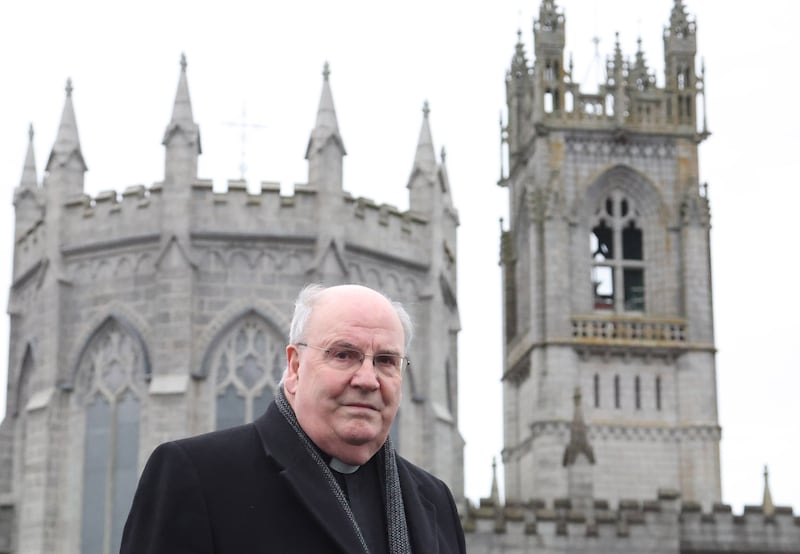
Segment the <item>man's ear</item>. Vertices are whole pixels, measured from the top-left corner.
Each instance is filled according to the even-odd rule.
[[[286,393],[292,395],[296,392],[297,384],[299,377],[299,367],[300,363],[299,358],[299,352],[296,346],[291,344],[286,347],[287,368],[284,383],[284,389]]]

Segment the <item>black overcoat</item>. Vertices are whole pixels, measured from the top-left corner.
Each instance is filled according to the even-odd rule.
[[[121,554],[258,554],[361,553],[360,543],[345,513],[331,492],[326,480],[273,402],[262,416],[250,424],[162,444],[152,454],[143,471],[123,533]],[[398,456],[397,464],[412,549],[415,554],[462,553],[466,552],[463,532],[452,494],[442,481]]]

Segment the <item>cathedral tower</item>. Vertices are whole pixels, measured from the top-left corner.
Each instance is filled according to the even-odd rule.
[[[653,497],[658,489],[671,489],[707,507],[720,500],[719,429],[717,413],[709,240],[709,203],[698,177],[698,145],[708,134],[697,116],[703,93],[703,77],[695,71],[695,27],[681,0],[676,0],[664,32],[665,57],[664,87],[658,87],[640,46],[631,61],[623,56],[618,40],[597,93],[583,93],[563,62],[566,18],[553,0],[543,0],[534,27],[534,60],[529,65],[522,40],[518,41],[507,77],[507,121],[502,131],[509,165],[499,184],[509,191],[509,222],[501,237],[505,335],[503,380],[505,489],[508,502],[570,497],[575,484],[570,428],[574,417],[574,398],[582,398],[581,423],[585,451],[593,454],[581,476],[582,488],[616,505],[621,499]]]

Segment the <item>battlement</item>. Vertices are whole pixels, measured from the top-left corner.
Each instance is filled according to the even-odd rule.
[[[742,514],[733,514],[730,505],[716,504],[708,511],[703,511],[699,503],[681,500],[677,491],[661,490],[655,500],[622,500],[613,508],[604,500],[587,500],[556,499],[550,504],[538,499],[501,505],[488,498],[481,499],[477,507],[468,502],[462,521],[473,552],[514,553],[529,552],[532,544],[537,544],[537,552],[561,551],[566,545],[589,552],[717,552],[721,551],[752,552],[796,552],[800,541],[800,517],[795,515],[790,507],[776,507],[767,514],[761,506],[746,506]]]
[[[341,204],[320,197],[316,188],[306,184],[296,184],[292,195],[281,194],[280,183],[264,181],[256,193],[248,191],[246,181],[230,180],[226,192],[214,191],[212,180],[198,179],[192,184],[188,198],[189,210],[176,211],[165,209],[164,183],[158,182],[149,187],[140,184],[127,187],[120,193],[113,190],[102,191],[93,197],[86,194],[74,195],[64,203],[57,230],[62,254],[80,255],[113,249],[122,249],[158,239],[165,227],[164,218],[177,216],[186,219],[180,223],[192,236],[202,238],[273,237],[290,235],[312,237],[318,235],[321,221],[328,221],[339,227],[348,244],[372,251],[383,250],[399,258],[416,259],[416,249],[424,245],[429,220],[424,215],[341,191]],[[16,247],[15,280],[26,274],[44,255],[46,223],[42,218],[18,239]],[[175,227],[173,220],[168,227]]]

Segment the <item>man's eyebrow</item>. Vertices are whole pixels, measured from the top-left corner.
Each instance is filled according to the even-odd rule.
[[[350,342],[346,340],[342,339],[343,340],[335,340],[330,343],[326,348],[331,348],[333,347],[350,349],[355,350],[362,353],[365,353],[363,349]],[[385,348],[383,349],[379,349],[374,352],[373,355],[386,355],[403,356],[398,350],[390,348]]]

